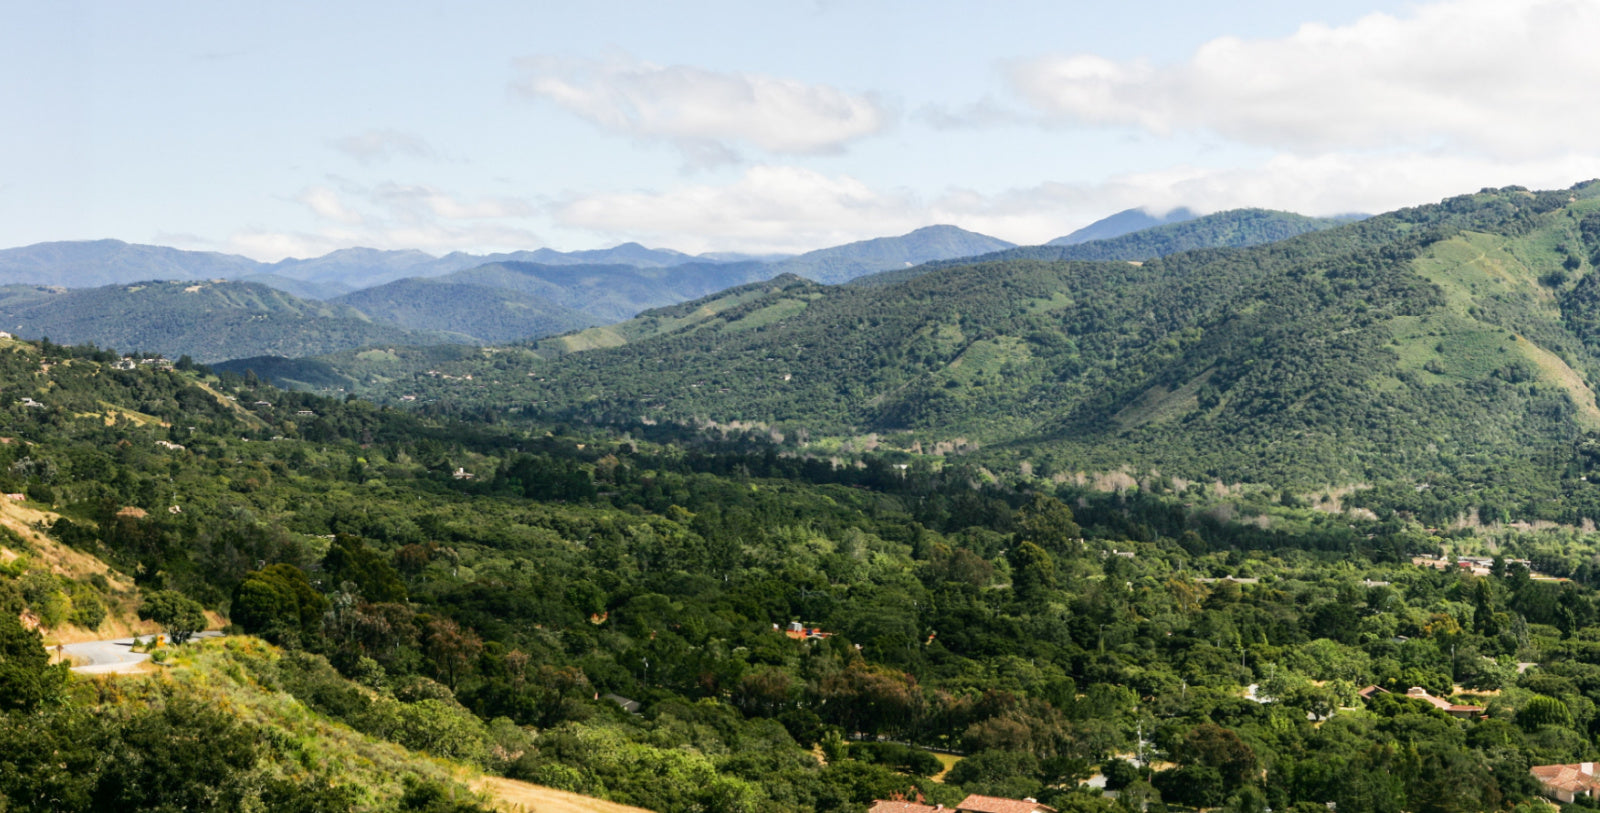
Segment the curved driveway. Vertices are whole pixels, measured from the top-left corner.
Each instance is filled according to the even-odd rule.
[[[84,662],[72,668],[73,672],[84,674],[122,673],[136,670],[138,665],[149,658],[148,653],[136,653],[132,651],[133,637],[61,645],[60,649],[70,660]],[[216,630],[196,634],[194,638],[218,637],[222,634]],[[145,641],[152,636],[141,636]]]

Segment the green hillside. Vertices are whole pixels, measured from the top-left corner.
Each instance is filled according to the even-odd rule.
[[[203,362],[258,355],[307,356],[378,343],[431,344],[472,339],[440,331],[415,331],[377,322],[350,306],[304,300],[260,284],[202,281],[194,282],[150,282],[75,290],[30,286],[0,287],[0,329],[27,338],[47,337],[60,342],[89,343],[131,351],[159,353],[173,359],[186,354]]]
[[[236,376],[161,369],[116,370],[101,350],[0,342],[0,492],[0,551],[0,805],[21,810],[141,809],[359,811],[624,810],[552,788],[670,813],[779,810],[850,813],[905,792],[951,808],[969,793],[1034,798],[1062,810],[1123,813],[1136,809],[1079,783],[1098,773],[1121,788],[1121,799],[1193,808],[1430,810],[1508,810],[1537,798],[1526,766],[1594,758],[1594,637],[1600,630],[1600,535],[1573,527],[1437,530],[1385,507],[1382,519],[1325,502],[1312,506],[1277,484],[1220,491],[1155,479],[1118,493],[987,471],[967,460],[864,453],[807,454],[754,433],[682,432],[660,424],[623,434],[517,421],[473,409],[406,411],[271,389]],[[45,642],[182,628],[182,605],[222,615],[229,638],[164,646],[143,675],[88,677],[46,665]],[[1533,229],[1496,254],[1476,231],[1441,240],[1426,261],[1450,284],[1482,287],[1542,233]],[[678,328],[699,333],[738,308],[831,293],[809,283],[793,284]],[[1484,711],[1467,720],[1403,696],[1411,686]],[[1481,569],[1418,567],[1410,556],[1484,556]],[[957,370],[1021,350],[998,335]],[[1372,683],[1392,692],[1363,702],[1355,690]],[[817,633],[797,639],[782,630],[793,622]],[[1584,511],[1578,492],[1558,501]]]
[[[469,336],[481,343],[506,343],[566,332],[594,324],[597,319],[534,295],[501,288],[449,282],[445,280],[413,278],[365,289],[339,297],[331,302],[351,306],[374,319],[411,330],[445,332]]]
[[[620,265],[545,265],[517,262],[504,262],[475,267],[440,278],[446,282],[501,289],[538,297],[584,315],[595,323],[609,323],[629,319],[644,310],[700,298],[724,289],[770,278],[778,273],[762,262],[713,263],[695,262],[663,267],[639,267]]]
[[[1247,249],[1190,251],[1142,264],[1014,261],[948,267],[892,286],[792,287],[661,314],[654,336],[628,336],[640,323],[551,340],[542,346],[598,350],[546,360],[551,352],[478,354],[434,377],[392,366],[383,393],[502,407],[555,419],[628,425],[643,421],[753,422],[812,439],[878,433],[878,442],[909,450],[948,444],[982,447],[984,460],[1061,472],[1132,467],[1194,479],[1332,485],[1388,480],[1436,482],[1425,494],[1457,505],[1485,479],[1518,480],[1516,501],[1557,487],[1579,438],[1597,427],[1593,391],[1600,369],[1591,245],[1600,245],[1600,229],[1582,226],[1596,207],[1593,185],[1539,195],[1516,189],[1479,193]]]
[[[623,432],[523,420],[442,400],[412,411],[272,389],[237,375],[115,366],[105,351],[0,340],[0,487],[0,556],[0,803],[8,808],[467,812],[485,807],[627,812],[562,790],[667,813],[859,813],[875,800],[910,793],[951,808],[970,793],[1036,799],[1064,811],[1130,813],[1145,803],[1196,809],[1511,810],[1535,803],[1528,765],[1592,760],[1599,684],[1592,680],[1600,625],[1600,535],[1574,525],[1432,529],[1382,493],[1302,496],[1281,482],[1223,489],[1153,477],[1112,490],[985,468],[976,458],[804,449],[760,431],[636,425]],[[1432,240],[1409,261],[1442,280],[1429,308],[1390,318],[1389,352],[1444,380],[1481,381],[1475,354],[1500,352],[1486,340],[1432,371],[1416,336],[1450,330],[1452,286],[1517,300],[1513,258],[1547,245],[1544,215],[1525,209],[1527,230],[1493,239],[1481,229]],[[185,630],[201,608],[229,623],[227,639],[163,645],[140,675],[74,676],[47,664],[46,642]],[[680,310],[669,334],[638,333],[640,346],[682,334],[730,335],[728,317],[773,332],[785,300],[821,310],[839,290],[791,280],[711,316]],[[956,372],[1016,358],[1025,348],[1000,335],[968,342]],[[1600,514],[1572,476],[1548,503],[1590,521]],[[1404,694],[1412,687],[1482,712],[1457,717]],[[1002,283],[1040,315],[1043,309],[1020,270]],[[1372,283],[1363,299],[1385,308],[1400,292]],[[1081,783],[1099,773],[1120,790],[1116,801]],[[1360,288],[1346,262],[1320,273]],[[1339,243],[1359,253],[1374,234],[1358,232]],[[1370,683],[1389,692],[1363,701],[1356,690]],[[1577,203],[1576,234],[1593,203]]]
[[[1069,243],[1053,242],[1047,245],[1018,247],[960,259],[939,261],[916,267],[886,272],[860,278],[853,284],[880,285],[902,282],[937,268],[980,262],[998,262],[1014,260],[1062,261],[1067,260],[1112,261],[1142,261],[1190,250],[1213,248],[1248,247],[1274,242],[1310,232],[1332,228],[1351,222],[1351,218],[1313,218],[1293,213],[1258,209],[1238,209],[1199,217],[1187,216],[1179,220],[1109,237]]]
[[[922,228],[900,236],[873,239],[814,251],[772,264],[772,275],[786,273],[829,284],[841,283],[870,274],[941,260],[974,256],[1012,248],[1014,244],[952,226],[943,225]]]

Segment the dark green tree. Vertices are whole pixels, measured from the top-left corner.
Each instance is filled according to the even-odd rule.
[[[0,612],[0,709],[28,711],[57,696],[65,680],[68,668],[65,664],[51,665],[39,632],[24,627],[15,612]]]
[[[138,614],[141,619],[153,621],[164,629],[173,643],[182,644],[207,625],[203,606],[179,592],[171,590],[158,590],[146,595],[138,609]]]

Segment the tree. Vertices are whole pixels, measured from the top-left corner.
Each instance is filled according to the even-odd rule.
[[[147,595],[137,609],[140,619],[153,621],[163,628],[174,644],[182,644],[207,625],[203,606],[179,592],[171,590],[159,590]]]
[[[1066,553],[1081,535],[1081,530],[1070,508],[1060,500],[1043,494],[1035,494],[1031,503],[1019,512],[1017,523],[1017,540],[1034,543],[1049,550]]]
[[[431,622],[426,626],[425,643],[425,654],[434,667],[436,676],[453,691],[484,647],[482,640],[470,629],[464,630],[451,619],[439,619]]]
[[[0,710],[16,710],[29,711],[57,695],[66,678],[67,668],[65,664],[51,665],[39,632],[24,628],[15,612],[0,610]]]
[[[275,564],[246,575],[235,589],[231,606],[231,620],[249,632],[283,646],[297,646],[320,633],[323,613],[330,607],[328,600],[314,589],[303,571],[289,564]]]
[[[406,597],[406,589],[394,567],[378,552],[367,546],[361,538],[350,534],[340,534],[335,537],[322,562],[323,570],[334,588],[345,582],[354,583],[363,599],[370,602],[403,602]]]
[[[1530,732],[1544,725],[1571,725],[1571,715],[1568,706],[1558,699],[1542,695],[1536,695],[1528,700],[1516,714],[1516,722]]]
[[[1204,723],[1190,730],[1185,736],[1177,755],[1180,763],[1187,765],[1200,765],[1216,770],[1223,783],[1225,795],[1230,794],[1254,780],[1256,774],[1257,762],[1254,752],[1234,731],[1211,723]]]
[[[1013,589],[1018,599],[1031,604],[1043,602],[1056,587],[1056,566],[1048,553],[1036,543],[1024,541],[1010,552],[1013,575]]]

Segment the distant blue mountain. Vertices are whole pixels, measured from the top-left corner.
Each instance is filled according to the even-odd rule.
[[[1186,207],[1179,207],[1160,217],[1154,216],[1142,208],[1128,209],[1102,219],[1062,237],[1051,240],[1044,245],[1058,246],[1071,245],[1092,241],[1108,239],[1159,226],[1195,219],[1198,215]]]

